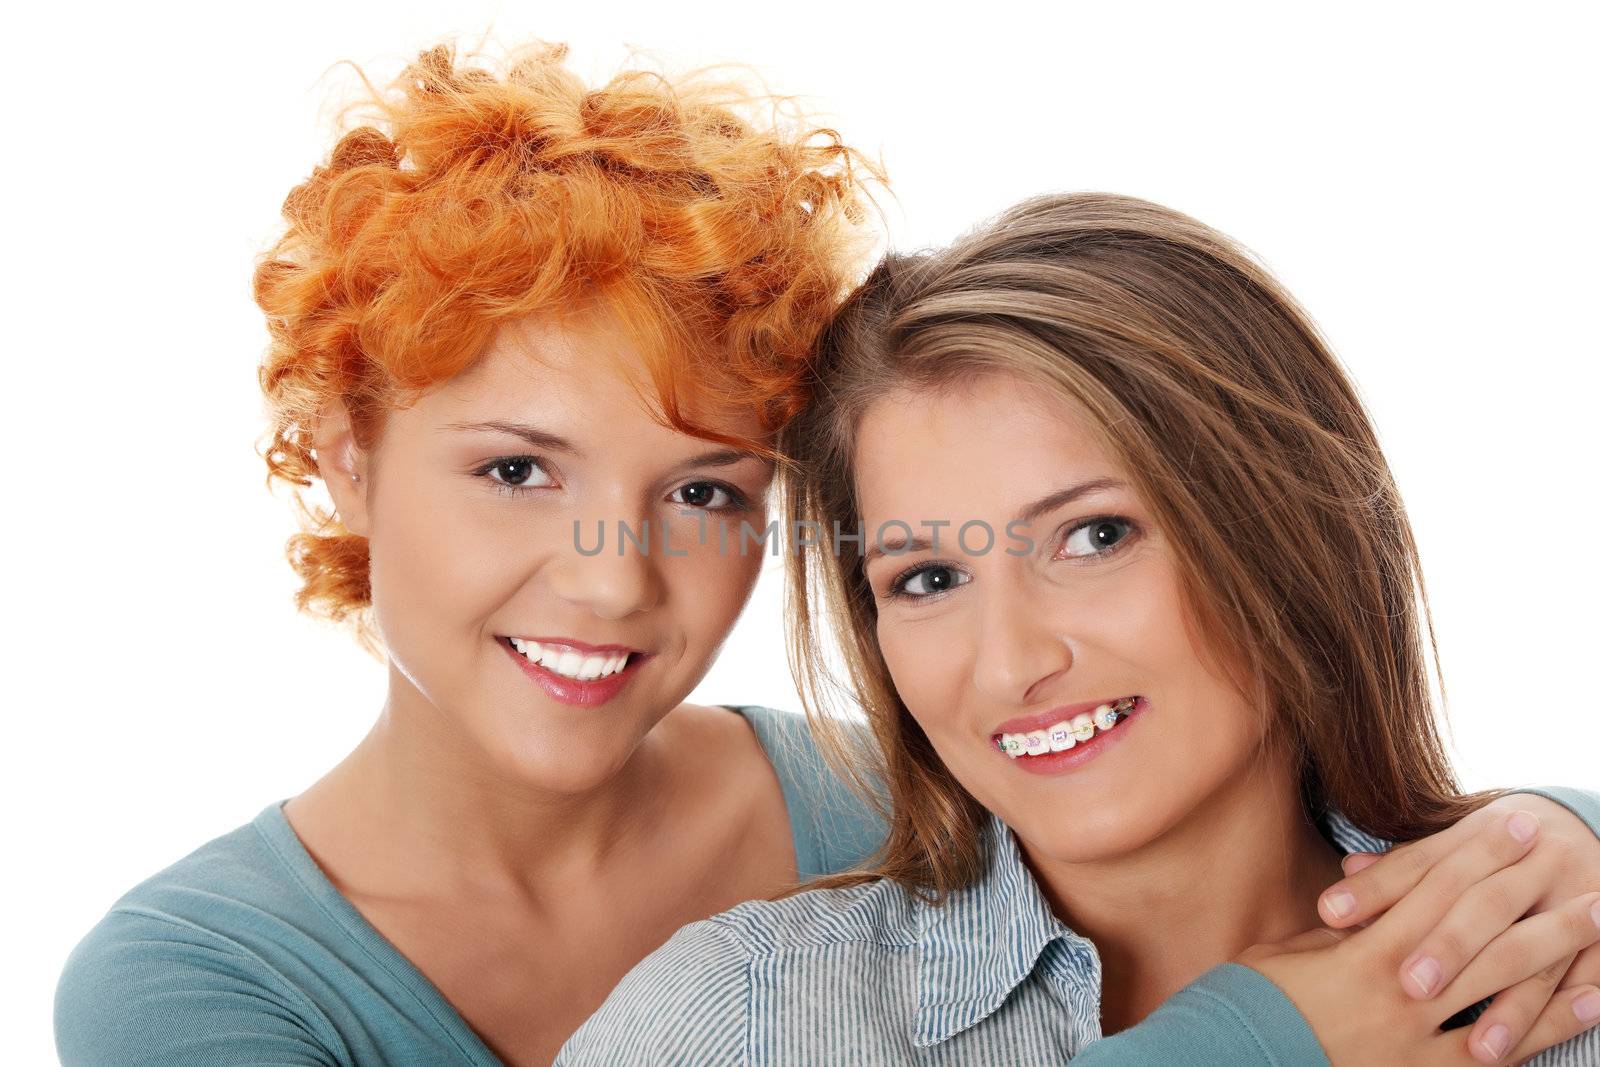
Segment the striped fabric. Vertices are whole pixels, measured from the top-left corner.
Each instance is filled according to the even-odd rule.
[[[1101,964],[1095,947],[1056,919],[1025,866],[1009,830],[991,818],[991,866],[981,882],[934,907],[888,881],[844,890],[811,890],[777,902],[753,901],[680,930],[667,944],[636,967],[558,1054],[557,1066],[679,1064],[700,1067],[853,1065],[1041,1065],[1067,1062],[1100,1037]],[[1593,1030],[1528,1062],[1543,1067],[1600,1066],[1600,1031]],[[1269,1020],[1277,1032],[1305,1031],[1286,1058],[1266,1057],[1259,1062],[1325,1064],[1302,1021],[1280,994],[1275,1009],[1288,1018]],[[1385,851],[1390,844],[1364,834],[1334,812],[1322,821],[1326,834],[1344,851]],[[1108,1065],[1150,1061],[1098,1056],[1118,1044],[1120,1037],[1084,1059]],[[1225,1012],[1204,1017],[1211,1028],[1236,1024]],[[1256,976],[1232,964],[1231,971]]]

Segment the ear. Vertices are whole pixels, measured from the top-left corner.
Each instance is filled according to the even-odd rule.
[[[335,400],[325,404],[319,412],[318,422],[313,435],[313,445],[320,473],[342,523],[352,533],[367,537],[369,524],[368,497],[371,486],[369,456],[358,445],[354,437],[348,412],[342,402]]]

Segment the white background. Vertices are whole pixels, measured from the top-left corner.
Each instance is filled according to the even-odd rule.
[[[742,60],[834,117],[846,140],[880,155],[893,177],[892,239],[902,247],[941,242],[1021,197],[1048,190],[1101,189],[1146,196],[1198,216],[1254,248],[1319,319],[1368,400],[1422,542],[1463,778],[1470,787],[1538,781],[1598,786],[1594,606],[1600,583],[1594,537],[1597,248],[1594,25],[1582,5],[1264,4],[867,4],[362,2],[283,0],[269,5],[88,5],[49,23],[12,24],[5,63],[4,462],[8,473],[4,795],[6,862],[8,1063],[51,1063],[50,996],[70,946],[134,882],[312,781],[362,736],[383,699],[381,669],[339,633],[295,615],[282,545],[292,528],[286,503],[268,494],[253,446],[263,424],[254,371],[266,334],[248,293],[252,258],[275,236],[281,199],[331,144],[330,106],[351,84],[346,58],[387,81],[415,51],[442,38],[515,42],[529,35],[571,42],[579,71],[603,76],[637,43],[677,67]],[[696,700],[794,705],[780,643],[776,571],[772,570]]]

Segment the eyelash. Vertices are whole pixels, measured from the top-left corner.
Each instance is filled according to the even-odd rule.
[[[499,457],[480,467],[473,472],[475,476],[487,479],[498,494],[517,496],[527,494],[547,486],[529,486],[515,485],[490,476],[492,472],[509,464],[518,463],[530,463],[548,476],[548,470],[543,461],[537,457],[529,455]]]
[[[530,463],[548,476],[548,468],[540,458],[532,455],[501,456],[475,470],[474,475],[491,482],[496,492],[502,495],[521,496],[549,487],[515,485],[491,476],[491,472],[511,463]],[[733,485],[715,480],[697,480],[678,487],[674,492],[693,486],[708,486],[726,492],[730,498],[730,503],[720,508],[702,507],[686,504],[678,505],[688,509],[711,511],[748,509],[750,505],[747,496]]]
[[[1108,549],[1079,559],[1102,560],[1116,553],[1133,538],[1138,531],[1138,524],[1128,518],[1112,515],[1101,515],[1078,522],[1069,527],[1058,541],[1063,546],[1079,530],[1105,523],[1116,523],[1127,527],[1128,533]],[[905,586],[918,575],[933,570],[959,570],[953,565],[931,561],[919,565],[898,576],[892,581],[884,599],[916,602],[925,601],[953,590],[945,590],[939,593],[920,594],[906,593]]]

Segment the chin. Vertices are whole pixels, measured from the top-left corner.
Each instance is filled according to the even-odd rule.
[[[1144,802],[1117,804],[1114,798],[1108,797],[1099,802],[1050,818],[1031,810],[1006,821],[1030,851],[1058,863],[1105,863],[1133,854],[1159,838],[1176,823],[1176,818],[1168,820]]]
[[[540,792],[563,796],[581,796],[602,787],[615,776],[626,762],[628,752],[586,752],[576,749],[554,751],[542,749],[538,750],[504,753],[498,762],[503,773],[517,784]]]
[[[486,735],[479,733],[479,742],[495,772],[513,786],[564,796],[576,796],[592,792],[614,778],[627,763],[637,746],[630,730],[617,728],[573,731],[547,724],[537,727],[525,720],[495,724]]]

